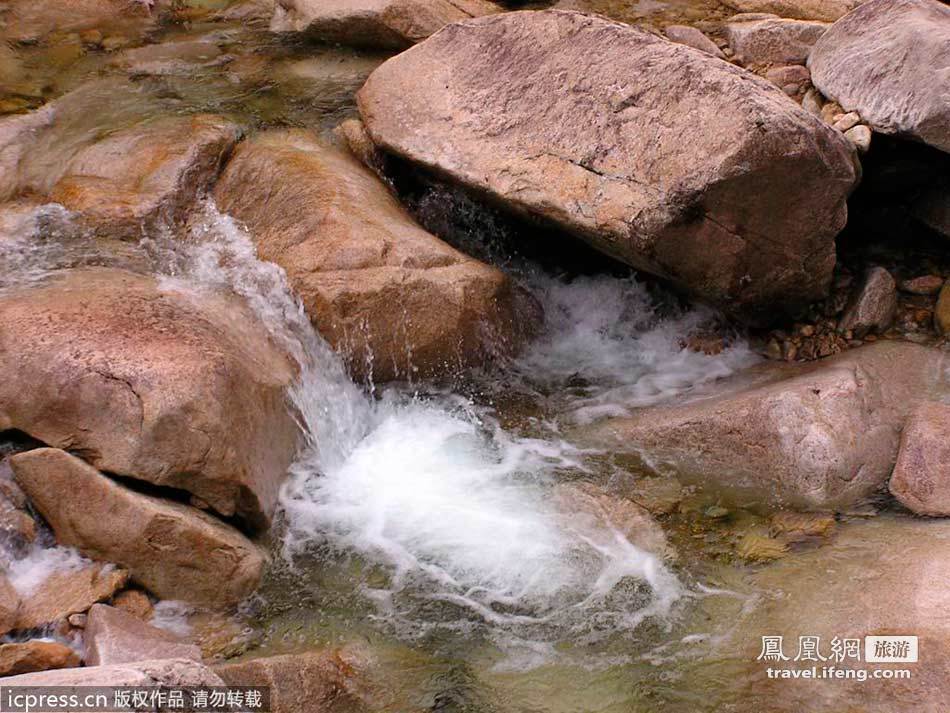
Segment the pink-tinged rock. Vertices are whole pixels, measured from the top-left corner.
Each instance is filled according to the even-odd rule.
[[[921,405],[910,418],[901,436],[901,443],[896,465],[890,481],[890,491],[903,505],[921,515],[938,516],[950,516],[950,405],[932,402]]]

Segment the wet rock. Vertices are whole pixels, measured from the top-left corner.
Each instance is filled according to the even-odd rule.
[[[845,131],[844,135],[855,147],[861,153],[866,153],[870,148],[872,137],[872,132],[867,126],[859,125]]]
[[[593,541],[607,533],[611,536],[614,530],[620,532],[630,542],[640,549],[663,558],[673,558],[674,552],[669,546],[663,530],[646,508],[633,501],[618,495],[612,495],[589,483],[573,483],[559,485],[554,494],[554,505],[563,513],[567,523],[567,529]]]
[[[81,660],[78,654],[71,648],[63,644],[50,641],[33,640],[19,643],[11,643],[0,645],[0,677],[57,669],[70,668],[79,666]]]
[[[239,137],[240,131],[237,125],[221,117],[210,115],[195,115],[160,119],[112,134],[78,152],[69,162],[62,176],[52,188],[50,199],[77,213],[99,232],[112,235],[140,237],[144,228],[182,221],[199,196],[206,190],[217,175],[222,161]]]
[[[849,111],[854,110],[877,132],[907,136],[924,142],[944,151],[950,151],[950,102],[945,101],[950,88],[950,7],[934,0],[869,0],[854,12],[836,22],[815,46],[808,62],[815,86],[826,96],[833,98]],[[901,57],[902,61],[895,63],[894,57]]]
[[[767,562],[779,559],[787,554],[789,548],[785,543],[759,533],[751,532],[743,536],[738,543],[736,552],[742,558],[751,562]]]
[[[343,122],[335,128],[334,133],[346,146],[350,152],[366,166],[382,177],[382,166],[383,158],[381,153],[372,141],[363,124],[359,119],[353,118]]]
[[[874,267],[867,272],[860,290],[854,295],[839,324],[839,331],[851,331],[858,339],[871,331],[882,333],[893,323],[897,308],[897,294],[895,281],[888,271],[881,267]]]
[[[792,103],[772,85],[740,69],[629,26],[574,12],[548,11],[503,14],[454,25],[375,70],[357,96],[361,115],[372,140],[385,150],[414,161],[515,211],[538,218],[579,236],[598,249],[637,268],[663,277],[696,296],[753,320],[774,319],[778,311],[810,302],[827,293],[834,259],[834,236],[846,221],[845,198],[856,180],[854,150],[844,138]],[[783,235],[779,243],[764,236]]]
[[[785,18],[833,22],[860,5],[864,0],[723,0],[726,5],[742,12],[759,12],[772,13]]]
[[[200,69],[217,66],[230,60],[214,42],[197,40],[155,44],[123,51],[112,61],[113,65],[133,75],[155,75],[159,76],[176,75],[189,75]]]
[[[804,64],[813,46],[829,27],[827,23],[785,19],[780,18],[748,22],[734,22],[725,24],[725,34],[737,60],[748,66],[759,66],[771,64]]]
[[[115,608],[128,613],[144,621],[150,620],[153,610],[153,606],[147,594],[141,590],[135,589],[129,589],[118,593],[113,600],[112,604]]]
[[[906,343],[882,342],[852,350],[827,360],[794,367],[766,363],[721,384],[717,393],[683,403],[642,409],[635,417],[608,420],[581,433],[590,441],[622,453],[645,454],[649,467],[658,473],[671,473],[742,503],[825,509],[846,508],[867,497],[885,483],[896,460],[900,434],[907,414],[939,386],[945,357],[941,351]]]
[[[950,333],[950,283],[945,283],[939,293],[934,313],[934,321],[936,329],[939,333],[944,335]]]
[[[664,32],[669,39],[674,42],[691,47],[717,58],[725,59],[725,56],[719,47],[701,31],[695,27],[680,25],[671,25],[665,28]]]
[[[944,283],[944,278],[938,275],[924,275],[902,281],[900,285],[901,290],[908,293],[918,295],[934,295],[939,293]]]
[[[278,0],[270,27],[273,32],[303,32],[324,42],[392,49],[404,49],[426,38],[448,24],[502,11],[500,7],[486,0],[430,0],[424,3],[413,0]]]
[[[14,629],[17,623],[20,604],[20,596],[10,583],[5,574],[0,571],[0,636],[5,634]]]
[[[128,569],[136,580],[161,598],[180,599],[206,606],[231,606],[237,604],[257,587],[266,561],[263,551],[234,529],[215,518],[185,505],[138,493],[116,483],[76,457],[57,449],[37,449],[13,456],[12,463],[16,477],[53,530],[60,543],[75,547],[88,556],[120,564]],[[74,493],[70,498],[61,497],[64,492]]]
[[[51,446],[73,449],[100,470],[194,493],[225,515],[238,514],[254,525],[264,525],[274,511],[279,487],[296,450],[298,429],[284,396],[295,375],[287,359],[273,346],[261,325],[240,300],[159,282],[153,278],[104,267],[57,272],[41,285],[15,290],[0,297],[0,369],[7,377],[0,381],[0,429],[18,429]]]
[[[178,688],[192,686],[225,686],[221,678],[209,668],[195,661],[184,659],[163,659],[163,660],[59,670],[28,674],[8,678],[3,681],[4,687],[71,686],[113,686]]]
[[[793,542],[816,537],[828,537],[832,535],[836,526],[836,521],[833,515],[826,513],[810,513],[790,511],[781,511],[773,515],[770,520],[770,535],[774,537],[781,537],[787,541]]]
[[[90,563],[77,568],[53,572],[33,589],[19,593],[22,597],[15,629],[28,629],[42,627],[68,618],[70,614],[86,612],[94,603],[108,599],[128,582],[129,573],[125,570],[98,563]]]
[[[215,188],[217,206],[247,225],[258,249],[258,256],[283,267],[316,328],[337,350],[348,356],[353,371],[381,380],[451,371],[463,366],[481,363],[493,353],[508,353],[519,345],[519,317],[522,297],[503,273],[459,252],[418,227],[381,182],[346,151],[322,143],[306,131],[277,131],[260,134],[240,145]]]
[[[230,659],[242,655],[256,645],[260,645],[262,636],[260,631],[248,626],[235,616],[205,610],[195,612],[188,616],[187,622],[190,629],[189,638],[200,648],[203,658],[209,661]]]
[[[366,664],[352,652],[339,649],[268,657],[217,666],[213,670],[230,686],[270,686],[272,713],[304,713],[315,710],[360,710],[367,703],[364,685],[359,679],[359,672]]]
[[[86,648],[85,661],[87,666],[106,665],[165,659],[186,659],[201,660],[201,650],[196,646],[183,642],[168,632],[153,627],[131,614],[103,604],[96,604],[89,610],[85,629],[84,640]]]
[[[950,516],[950,406],[940,403],[928,403],[920,406],[911,416],[902,434],[900,449],[889,487],[892,494],[906,507],[918,514],[933,516]]]

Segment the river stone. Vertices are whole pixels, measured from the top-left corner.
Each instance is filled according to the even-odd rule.
[[[867,0],[723,0],[724,4],[741,12],[756,13],[760,12],[773,14],[787,18],[833,22],[857,7]]]
[[[278,0],[270,29],[275,32],[303,32],[324,42],[392,49],[404,49],[426,38],[448,24],[478,16],[500,12],[501,8],[486,0]]]
[[[186,659],[201,660],[201,650],[196,646],[184,642],[168,632],[156,628],[127,612],[102,604],[96,604],[89,610],[84,633],[84,641],[86,648],[84,660],[87,666],[108,665],[160,659]]]
[[[893,322],[898,307],[897,298],[896,282],[888,271],[881,267],[873,267],[866,273],[860,289],[852,298],[838,326],[840,331],[850,330],[859,338],[871,331],[882,333],[888,329]]]
[[[257,527],[265,525],[276,507],[277,493],[295,453],[299,429],[286,401],[286,390],[293,381],[294,371],[286,357],[273,346],[260,323],[238,299],[116,269],[87,268],[57,272],[41,285],[0,293],[0,373],[0,429],[18,429],[46,444],[75,451],[99,470],[193,493],[224,515],[238,514]]]
[[[890,482],[890,491],[903,505],[918,514],[933,516],[950,516],[950,406],[940,403],[927,403],[921,405],[911,416],[902,434],[899,454]]]
[[[813,45],[824,33],[830,25],[826,23],[784,19],[779,18],[750,22],[730,22],[725,25],[725,34],[730,46],[733,50],[735,59],[747,66],[760,66],[772,64],[804,64]]]
[[[265,686],[270,688],[271,713],[309,713],[313,711],[363,711],[366,696],[358,675],[365,664],[359,656],[346,649],[326,650],[253,659],[216,666],[214,670],[229,686]]]
[[[49,641],[33,640],[25,642],[11,643],[0,645],[0,677],[50,670],[76,667],[80,665],[81,660],[78,654],[71,648],[61,643]]]
[[[739,68],[633,27],[573,11],[512,12],[453,25],[375,70],[357,96],[360,112],[373,142],[388,151],[414,161],[507,207],[576,234],[598,249],[637,268],[666,278],[695,295],[754,321],[768,321],[784,310],[793,311],[827,293],[835,260],[834,237],[846,221],[846,198],[857,178],[854,150],[843,137],[797,106],[773,85]]]
[[[870,0],[855,11],[837,22],[816,44],[808,61],[813,83],[826,96],[832,98],[848,111],[855,110],[876,132],[902,135],[922,141],[944,151],[950,152],[950,7],[935,0]]]
[[[872,138],[872,133],[869,127],[862,125],[858,125],[844,132],[844,136],[851,142],[860,153],[866,153],[869,151]]]
[[[226,607],[236,605],[255,590],[267,561],[263,551],[235,529],[212,516],[183,504],[136,492],[119,484],[76,457],[58,449],[44,448],[18,454],[11,459],[17,479],[52,529],[61,544],[72,546],[91,557],[116,563],[128,569],[134,578],[160,598],[184,600],[199,605]]]
[[[714,57],[725,59],[725,56],[720,48],[708,37],[701,31],[695,27],[680,25],[670,25],[664,29],[664,33],[671,41],[688,46],[701,51]]]
[[[908,293],[918,295],[934,295],[938,294],[943,286],[945,281],[942,276],[932,274],[930,275],[924,275],[908,279],[903,281],[900,286],[901,290]]]
[[[617,452],[639,455],[648,469],[700,484],[740,504],[829,509],[850,508],[884,485],[896,461],[901,430],[908,412],[937,388],[946,359],[942,351],[902,342],[881,342],[807,365],[764,364],[723,383],[717,392],[688,401],[642,409],[632,417],[606,420],[582,434],[592,442]]]
[[[247,225],[257,246],[259,258],[281,265],[319,333],[347,357],[354,371],[364,376],[369,364],[373,378],[384,380],[443,372],[482,362],[489,354],[507,352],[517,346],[519,294],[506,275],[454,249],[417,226],[377,177],[346,151],[324,144],[307,130],[265,132],[241,144],[215,188],[217,206]]]
[[[50,199],[76,212],[99,232],[139,238],[145,228],[182,221],[190,208],[216,177],[222,162],[240,136],[240,129],[235,123],[218,116],[201,114],[162,118],[111,134],[80,151],[69,161],[62,176],[51,190]]]
[[[185,659],[164,659],[155,661],[145,661],[105,666],[97,666],[41,672],[10,677],[3,680],[4,687],[77,687],[90,686],[161,687],[166,688],[224,686],[222,679],[209,668],[196,661]]]
[[[115,608],[121,610],[142,620],[146,621],[151,618],[154,608],[148,596],[144,591],[136,589],[128,589],[117,594],[114,598],[112,604]]]
[[[42,627],[65,620],[72,614],[85,612],[95,603],[111,598],[115,592],[126,585],[129,575],[126,570],[99,563],[89,563],[79,567],[53,572],[33,589],[20,592],[21,601],[16,625],[16,629],[29,629]]]

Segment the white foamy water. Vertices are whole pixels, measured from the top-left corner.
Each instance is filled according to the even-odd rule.
[[[576,422],[587,423],[605,417],[627,416],[634,409],[659,403],[730,375],[758,360],[743,341],[736,341],[717,355],[709,355],[683,347],[682,340],[714,318],[711,311],[701,308],[663,315],[646,289],[635,278],[583,277],[568,282],[535,275],[531,280],[534,292],[544,306],[546,325],[543,335],[533,343],[515,365],[527,381],[549,391],[572,387],[561,393],[565,408]]]
[[[15,590],[23,597],[28,597],[53,574],[77,570],[89,565],[91,561],[72,548],[58,546],[46,547],[36,544],[22,557],[11,561],[6,572],[8,580]]]
[[[549,503],[557,469],[584,469],[578,453],[568,444],[517,438],[500,430],[488,416],[463,399],[424,400],[393,388],[374,401],[347,378],[339,359],[312,329],[279,268],[256,261],[250,239],[229,219],[210,209],[187,247],[175,247],[169,284],[179,290],[184,282],[229,287],[246,298],[276,338],[300,362],[301,380],[291,395],[309,436],[309,445],[296,462],[280,498],[286,516],[285,553],[291,560],[321,548],[354,555],[389,568],[389,584],[363,593],[379,605],[380,616],[420,631],[433,622],[414,618],[420,603],[438,601],[458,612],[442,623],[477,620],[495,627],[552,627],[562,633],[586,626],[586,614],[594,610],[610,613],[632,629],[646,616],[665,616],[679,595],[679,584],[655,555],[637,549],[605,521],[600,537],[572,529],[570,517]],[[617,585],[627,580],[638,583],[617,600]]]
[[[285,515],[284,553],[290,561],[311,562],[311,556],[347,554],[387,569],[387,579],[361,592],[378,606],[379,617],[406,634],[443,626],[456,629],[484,626],[495,640],[515,639],[550,654],[552,642],[568,639],[581,641],[616,632],[633,632],[646,617],[663,622],[682,593],[681,585],[658,557],[631,544],[617,522],[585,520],[582,527],[553,495],[559,479],[584,473],[586,455],[560,440],[522,438],[501,429],[487,411],[459,397],[422,398],[394,387],[373,398],[348,379],[342,361],[314,331],[280,268],[257,260],[251,239],[232,221],[209,205],[185,241],[160,235],[142,245],[153,255],[168,290],[230,290],[244,297],[277,342],[298,362],[301,376],[289,395],[308,439],[280,496]],[[693,313],[663,321],[641,287],[633,281],[602,278],[564,283],[542,281],[538,293],[548,312],[547,332],[517,364],[535,380],[556,385],[578,374],[591,385],[571,404],[579,418],[658,401],[725,374],[749,358],[740,346],[713,358],[681,349],[678,340],[705,316]],[[175,625],[176,612],[168,610],[169,625]]]

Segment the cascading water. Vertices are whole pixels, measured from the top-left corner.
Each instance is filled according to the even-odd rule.
[[[244,297],[277,342],[297,361],[300,377],[289,395],[307,438],[281,495],[284,518],[283,553],[291,563],[320,567],[319,557],[351,557],[386,570],[385,578],[362,584],[362,595],[375,606],[377,620],[404,637],[425,635],[431,631],[478,632],[504,647],[525,646],[542,653],[540,661],[554,655],[556,642],[589,640],[631,632],[646,619],[663,623],[685,590],[658,555],[636,547],[606,513],[594,520],[566,505],[558,483],[585,474],[587,455],[556,437],[524,438],[502,430],[489,409],[455,395],[421,396],[397,385],[370,396],[348,378],[342,361],[315,332],[278,266],[258,261],[250,238],[230,219],[208,204],[184,241],[166,234],[142,241],[165,287],[184,294],[197,290],[230,290]],[[556,390],[576,370],[606,387],[588,390],[573,406],[581,417],[608,402],[630,408],[679,393],[700,382],[725,374],[749,358],[741,347],[714,358],[683,351],[676,338],[703,317],[689,314],[668,323],[657,319],[645,291],[633,281],[604,278],[564,283],[534,276],[532,282],[550,317],[548,332],[513,366],[527,378]],[[32,250],[16,269],[39,280],[43,267],[61,267],[61,252]]]

